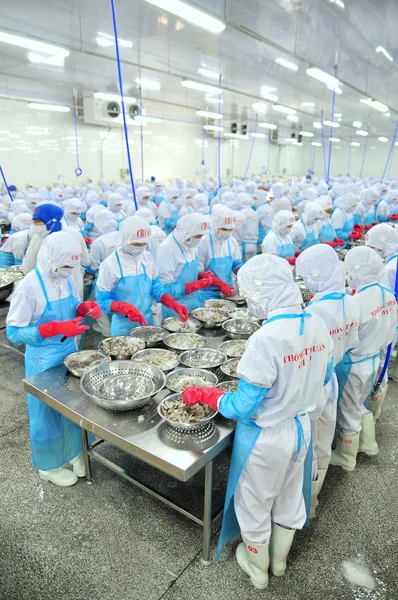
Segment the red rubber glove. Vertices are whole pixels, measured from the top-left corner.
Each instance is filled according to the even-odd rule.
[[[221,279],[217,277],[213,277],[213,285],[217,286],[222,294],[225,296],[233,296],[234,294],[234,288],[225,282]]]
[[[285,257],[285,259],[290,265],[294,266],[296,263],[296,258],[294,257],[289,257],[291,258]]]
[[[391,220],[395,221],[398,220],[398,213],[397,215],[393,215],[391,218]]]
[[[92,243],[92,239],[88,237],[84,236],[84,240],[87,245],[90,246]]]
[[[209,406],[215,410],[218,410],[218,400],[225,392],[218,388],[188,387],[181,393],[182,401],[191,406],[200,403],[205,404]]]
[[[360,240],[362,237],[362,233],[351,233],[348,237],[353,240]]]
[[[131,304],[125,302],[121,302],[113,301],[110,307],[111,311],[120,314],[125,315],[129,320],[133,322],[137,322],[141,325],[148,325],[147,321],[137,308]]]
[[[335,238],[335,240],[334,241],[339,245],[337,246],[341,246],[344,247],[345,245],[345,241],[339,238]]]
[[[295,254],[296,258],[297,257],[303,252],[301,250],[297,250]]]
[[[171,296],[167,294],[163,294],[160,299],[160,303],[169,308],[173,310],[180,316],[180,320],[183,322],[187,321],[189,317],[189,313],[188,308],[181,304],[175,301]]]
[[[96,302],[86,301],[77,306],[76,314],[81,317],[91,316],[91,318],[96,319],[100,318],[101,314],[101,310],[99,306]]]
[[[327,245],[331,247],[331,248],[335,248],[339,246],[340,244],[338,242],[334,241],[332,242],[321,242],[321,244]]]
[[[213,272],[209,270],[204,270],[206,271],[199,272],[198,277],[199,281],[200,280],[210,277],[213,277],[214,275],[214,273]]]
[[[371,225],[365,225],[364,228],[365,231],[369,231],[373,226],[373,224]]]
[[[213,275],[212,277],[208,277],[188,283],[185,284],[185,292],[187,295],[203,289],[205,289],[213,285]]]
[[[74,337],[80,335],[89,329],[90,326],[82,325],[83,318],[79,317],[72,320],[60,321],[51,321],[42,325],[38,326],[38,330],[40,335],[43,339],[59,335],[63,335],[65,337]]]

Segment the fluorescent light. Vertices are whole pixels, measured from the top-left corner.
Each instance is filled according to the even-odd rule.
[[[142,88],[154,91],[160,91],[161,87],[161,83],[157,81],[149,79],[137,77],[134,82]]]
[[[213,33],[220,33],[224,31],[226,24],[203,11],[193,7],[180,0],[146,0],[148,3],[182,18],[193,24],[203,28]]]
[[[214,71],[212,71],[206,68],[202,68],[202,67],[198,69],[198,74],[202,75],[203,77],[207,77],[211,79],[218,80],[219,80],[220,76],[220,74]]]
[[[339,118],[340,118],[344,115],[341,113],[334,113],[334,117]]]
[[[312,147],[313,146],[320,147],[322,146],[322,143],[318,142],[311,142]]]
[[[331,142],[335,142],[337,143],[341,141],[340,138],[330,137],[329,140]]]
[[[267,134],[255,132],[251,133],[251,135],[253,138],[266,138],[267,136]]]
[[[258,113],[265,114],[267,111],[267,105],[264,103],[253,103],[252,108]]]
[[[366,137],[370,134],[366,131],[362,130],[358,130],[357,129],[356,134],[364,137]]]
[[[358,142],[351,142],[351,146],[355,147],[359,147],[361,144]]]
[[[297,71],[299,67],[296,64],[281,57],[279,57],[275,59],[275,62],[281,66],[292,71]]]
[[[101,32],[97,32],[97,39],[96,37],[97,44],[103,47],[109,47],[113,45],[114,43],[114,36],[112,35]],[[122,39],[118,37],[118,43],[120,47],[132,48],[134,44],[130,41]]]
[[[261,122],[257,124],[259,127],[273,130],[277,129],[277,125],[269,123]]]
[[[61,55],[47,56],[38,53],[32,52],[28,52],[28,59],[31,63],[38,64],[45,64],[53,66],[64,67],[64,59],[65,57]]]
[[[311,108],[315,107],[315,103],[311,102],[303,102],[302,101],[301,106]]]
[[[345,7],[345,5],[343,1],[341,0],[329,0],[331,4],[332,3],[334,3],[335,4],[341,8],[344,9]]]
[[[102,92],[97,92],[92,95],[97,99],[121,102],[121,96],[117,94]],[[136,98],[125,96],[124,97],[124,101],[127,102],[136,103]]]
[[[362,122],[358,121],[353,121],[352,126],[355,128],[361,128],[362,126]]]
[[[227,133],[224,134],[224,137],[228,138],[232,138],[240,140],[248,140],[249,138],[247,135],[235,134],[227,132]]]
[[[297,122],[299,121],[299,117],[296,115],[288,115],[287,118],[288,120],[293,122]]]
[[[342,94],[342,90],[338,87],[330,86],[328,86],[328,89],[336,93],[336,94],[340,95]]]
[[[211,125],[204,125],[203,128],[204,130],[215,131],[223,131],[224,128],[222,127]]]
[[[315,135],[311,132],[303,131],[301,131],[298,133],[304,137],[306,137],[310,138],[314,136]]]
[[[393,145],[398,146],[398,142],[394,142],[396,143]]]
[[[96,42],[98,46],[103,47],[111,47],[114,45],[114,41],[110,39],[97,36],[96,38]]]
[[[211,104],[223,104],[224,102],[224,100],[217,97],[207,97],[206,95],[205,100],[205,102]]]
[[[0,42],[6,43],[45,54],[52,56],[62,56],[66,58],[70,55],[70,51],[64,48],[24,37],[0,31]]]
[[[261,87],[261,94],[262,92],[267,93],[271,93],[277,91],[277,88],[265,85],[264,85],[262,86]]]
[[[380,46],[375,49],[376,53],[382,53],[389,61],[393,62],[394,59],[393,58],[385,48],[381,46]]]
[[[218,94],[222,93],[222,89],[218,87],[217,87],[191,80],[182,80],[181,83],[182,86],[188,88],[196,90],[205,92],[211,94]]]
[[[339,80],[333,76],[325,72],[320,69],[313,67],[306,69],[307,76],[308,75],[326,84],[326,85],[334,90],[339,86]]]
[[[272,108],[274,110],[285,114],[294,115],[296,112],[296,110],[280,105],[273,105]]]
[[[223,116],[222,114],[204,110],[199,110],[195,112],[198,116],[211,118],[220,120],[221,118],[222,120]]]
[[[314,124],[313,125],[314,129],[322,129],[322,123],[317,121],[312,123]]]
[[[383,142],[388,142],[388,138],[383,136],[379,136],[378,139],[378,141]]]
[[[378,101],[374,100],[373,101],[370,97],[365,99],[361,99],[360,102],[369,106],[380,112],[387,112],[388,110],[388,106]]]
[[[328,120],[324,120],[323,123],[324,125],[335,128],[337,128],[341,125],[337,122],[330,121]]]
[[[162,119],[153,117],[148,117],[144,115],[138,115],[134,117],[134,121],[138,121],[140,123],[142,122],[143,124],[150,123],[161,123],[162,121]]]
[[[260,93],[263,98],[271,102],[275,102],[278,100],[278,96],[267,91],[264,91],[263,88],[261,88]]]
[[[65,113],[70,111],[70,108],[66,106],[57,105],[40,103],[28,103],[28,107],[32,109],[39,110],[47,111],[60,112],[65,112]]]
[[[389,112],[384,112],[386,113],[382,113],[382,117],[383,116],[387,118],[391,116],[391,113]]]

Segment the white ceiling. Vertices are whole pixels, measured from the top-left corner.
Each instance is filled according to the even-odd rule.
[[[341,125],[333,134],[347,140],[352,136],[358,140],[351,122],[358,119],[374,135],[392,137],[398,112],[398,38],[395,33],[398,20],[398,0],[345,0],[345,10],[326,0],[197,0],[196,5],[225,20],[228,25],[222,34],[211,34],[154,7],[143,0],[115,0],[119,38],[133,42],[133,48],[120,48],[125,95],[136,95],[134,79],[139,75],[154,79],[162,84],[161,92],[143,91],[143,102],[148,114],[201,123],[194,109],[205,108],[204,93],[183,88],[180,79],[189,77],[211,84],[218,83],[197,75],[197,69],[202,66],[221,73],[224,103],[222,110],[227,124],[231,119],[233,105],[237,105],[239,118],[247,108],[250,130],[254,128],[255,114],[251,104],[261,100],[260,87],[266,85],[277,87],[278,102],[298,110],[300,129],[312,130],[312,121],[330,117],[332,94],[324,84],[307,76],[305,70],[310,66],[316,66],[332,74],[336,55],[338,59],[337,76],[342,83],[343,94],[337,96],[335,112],[343,114]],[[0,95],[24,99],[29,98],[72,104],[73,89],[79,87],[85,97],[96,91],[118,90],[115,49],[99,47],[96,42],[97,32],[113,33],[110,0],[14,0],[3,4],[0,28],[64,46],[72,51],[63,68],[31,64],[27,58],[27,50],[0,43]],[[388,105],[392,111],[389,118],[359,102],[368,95]],[[259,119],[294,126],[268,104],[268,114]],[[300,67],[296,74],[274,63],[278,55],[294,62]],[[396,60],[392,63],[374,49],[383,45]],[[301,102],[315,102],[315,108],[302,108]]]

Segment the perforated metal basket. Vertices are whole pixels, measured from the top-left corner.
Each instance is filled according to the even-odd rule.
[[[178,368],[167,375],[166,384],[167,388],[175,392],[181,393],[186,387],[195,386],[213,387],[217,385],[218,381],[218,377],[214,373],[209,370],[188,368]],[[176,379],[180,381],[188,380],[192,378],[191,382],[187,382],[187,385],[182,386],[174,381]],[[195,379],[199,377],[199,381]]]
[[[201,349],[195,349],[186,351],[180,354],[179,359],[181,364],[187,367],[213,370],[217,368],[227,360],[227,356],[220,351],[209,348],[203,348]]]
[[[206,308],[203,307],[192,310],[192,315],[201,322],[203,327],[210,329],[219,327],[224,321],[228,319],[228,313],[223,310],[212,308]]]
[[[237,305],[233,302],[229,300],[223,299],[209,299],[204,302],[204,306],[207,308],[219,309],[225,311],[225,312],[229,312],[237,308]]]
[[[167,424],[176,429],[187,431],[194,431],[202,428],[210,424],[218,414],[218,411],[212,410],[211,414],[206,418],[200,421],[193,423],[181,422],[177,421],[173,421],[163,414],[162,409],[164,403],[172,401],[176,401],[180,400],[180,394],[176,393],[168,396],[158,405],[158,413],[163,420],[167,422]]]
[[[145,342],[146,347],[149,348],[155,347],[162,343],[164,336],[166,332],[162,327],[150,326],[142,326],[134,328],[129,332],[131,336],[141,339]]]
[[[106,338],[99,342],[98,349],[105,353],[106,355],[110,356],[112,360],[126,360],[131,359],[136,352],[145,348],[145,342],[141,339],[128,336],[112,336],[114,337]],[[119,343],[120,342],[124,345],[123,352],[112,348],[111,344]]]
[[[83,392],[89,396],[96,404],[108,410],[115,411],[126,411],[140,407],[148,403],[152,397],[164,387],[166,380],[164,373],[158,368],[145,363],[123,360],[92,367],[83,374],[80,381],[80,386]]]

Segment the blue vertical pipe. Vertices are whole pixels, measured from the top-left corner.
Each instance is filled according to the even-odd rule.
[[[324,176],[326,181],[327,175],[326,158],[325,139],[324,134],[323,115],[322,116],[322,120],[321,124],[322,126],[321,131],[321,135],[323,152],[324,172]]]
[[[364,167],[367,150],[369,136],[367,136],[365,142],[363,157],[362,162],[360,173],[359,176],[361,180],[363,172]]]
[[[114,0],[110,0],[112,14],[115,44],[116,56],[118,75],[119,87],[121,99],[123,123],[124,133],[126,145],[127,158],[128,162],[131,185],[132,186],[133,198],[136,210],[138,210],[138,206],[136,196],[134,180],[131,161],[128,132],[127,127],[125,106],[124,101],[123,86],[121,68],[119,49],[116,16]]]
[[[392,156],[396,139],[397,135],[398,127],[398,122],[397,120],[395,127],[394,133],[391,144],[386,163],[381,180],[382,183],[384,179],[391,159],[392,161]]]
[[[7,183],[2,166],[0,164],[0,171],[4,184],[6,188],[11,201],[13,202],[13,198],[9,189],[8,183]]]
[[[331,128],[330,126],[329,139],[328,164],[327,171],[326,183],[329,184],[330,174],[331,165],[332,143],[334,143],[330,141],[330,139],[333,135],[333,125]],[[337,92],[333,91],[332,100],[332,105],[331,122],[335,121],[334,120],[335,105],[336,93]]]
[[[75,174],[77,177],[81,176],[83,172],[80,166],[79,149],[78,138],[78,134],[77,113],[77,108],[75,104],[74,109],[74,121],[75,141],[76,163],[77,165],[75,169]]]

